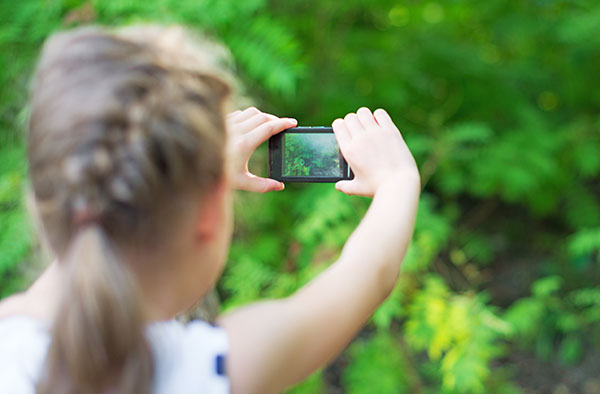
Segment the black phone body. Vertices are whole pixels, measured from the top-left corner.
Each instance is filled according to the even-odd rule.
[[[269,139],[269,177],[284,182],[336,182],[340,180],[346,180],[353,179],[354,175],[342,155],[331,127],[296,127],[284,131],[273,136]]]

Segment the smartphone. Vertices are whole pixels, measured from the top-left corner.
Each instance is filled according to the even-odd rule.
[[[296,127],[284,131],[273,136],[269,140],[269,177],[284,182],[336,182],[340,180],[354,179],[354,175],[342,155],[331,127]]]

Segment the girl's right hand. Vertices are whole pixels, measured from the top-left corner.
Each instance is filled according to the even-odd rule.
[[[339,181],[336,185],[336,189],[350,195],[358,195],[372,197],[383,184],[394,182],[420,182],[418,171],[415,161],[395,124],[385,110],[379,109],[372,113],[369,109],[362,107],[355,113],[347,114],[344,119],[336,119],[332,125],[335,134],[342,154],[354,173],[354,179],[349,181]]]

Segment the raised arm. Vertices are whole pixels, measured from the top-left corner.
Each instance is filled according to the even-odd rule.
[[[277,393],[332,360],[356,334],[376,308],[389,294],[393,288],[413,230],[420,188],[419,175],[414,161],[398,130],[386,112],[378,109],[374,115],[366,108],[362,108],[356,113],[334,121],[333,126],[341,151],[355,173],[355,180],[338,182],[337,189],[346,193],[374,197],[367,214],[347,242],[339,259],[320,275],[287,299],[260,302],[236,310],[219,318],[219,323],[227,330],[231,345],[227,366],[231,382],[232,393]]]

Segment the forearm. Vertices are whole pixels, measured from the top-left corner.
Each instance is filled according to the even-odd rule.
[[[376,192],[370,207],[360,224],[347,241],[338,263],[347,266],[346,270],[363,278],[370,278],[377,287],[385,291],[391,291],[396,279],[411,239],[415,222],[420,191],[420,182],[418,173],[414,172],[399,177],[395,180],[385,184]]]
[[[314,334],[310,339],[313,351],[305,351],[305,343],[299,342],[295,353],[300,365],[304,365],[306,369],[299,374],[298,379],[336,356],[356,334],[374,311],[389,294],[393,287],[412,234],[420,190],[419,175],[415,173],[399,182],[386,184],[377,192],[367,213],[346,244],[340,259],[319,276],[291,297],[288,302],[293,310],[303,311],[306,316],[298,316],[297,321],[303,325],[297,329]]]

